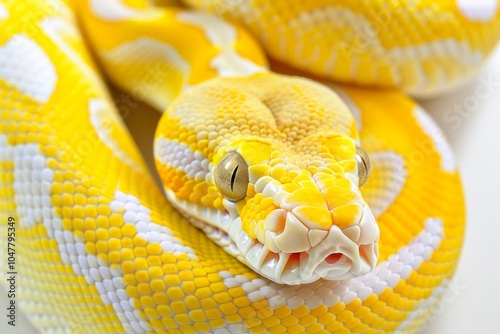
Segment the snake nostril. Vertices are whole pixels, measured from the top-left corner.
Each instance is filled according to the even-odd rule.
[[[325,258],[325,261],[330,264],[333,264],[337,262],[341,258],[342,254],[340,253],[333,253],[331,254]]]

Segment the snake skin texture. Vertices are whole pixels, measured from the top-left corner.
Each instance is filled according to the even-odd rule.
[[[8,243],[9,216],[16,220],[17,304],[40,332],[56,333],[350,333],[415,332],[424,324],[452,278],[459,258],[465,227],[464,200],[457,166],[442,132],[422,108],[401,91],[419,96],[439,93],[459,84],[478,69],[498,39],[500,21],[496,1],[271,1],[185,1],[197,11],[184,9],[175,1],[105,0],[70,1],[0,0],[0,237],[2,248]],[[290,245],[278,242],[268,247],[303,247],[282,266],[291,270],[315,243],[328,238],[332,228],[375,267],[340,280],[315,279],[306,284],[283,284],[266,278],[250,268],[252,261],[241,256],[231,235],[235,220],[226,227],[219,219],[233,213],[253,245],[270,243],[260,221],[272,212],[286,209],[264,198],[281,190],[309,208],[319,205],[310,194],[336,187],[322,210],[291,212],[300,217],[300,229],[315,236],[289,234]],[[158,186],[121,118],[107,88],[108,82],[135,99],[137,113],[145,102],[163,113],[155,138],[155,160],[162,185]],[[219,191],[213,176],[217,163],[232,149],[242,154],[249,166],[249,184],[245,198],[231,205]],[[359,165],[354,162],[354,145],[360,145],[370,156],[373,171],[367,183],[359,189],[356,184]],[[375,230],[361,224],[365,206],[376,221]],[[9,267],[5,256],[0,258],[0,272],[4,278]],[[269,262],[269,252],[256,256],[262,265]],[[328,85],[286,75],[310,76]],[[317,217],[329,211],[327,222]],[[286,232],[288,219],[277,234]]]
[[[391,1],[348,0],[338,1],[326,0],[305,2],[297,0],[258,1],[188,0],[189,4],[197,8],[211,11],[242,22],[257,36],[271,56],[301,69],[341,82],[383,87],[397,87],[415,96],[430,96],[450,89],[462,83],[480,67],[484,59],[494,48],[500,32],[497,10],[498,4],[495,0],[469,1],[465,0],[449,1],[425,1],[413,0]]]

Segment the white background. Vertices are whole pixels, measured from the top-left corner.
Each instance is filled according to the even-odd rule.
[[[500,106],[500,48],[497,51],[477,78],[453,93],[438,99],[420,102],[443,129],[456,155],[457,162],[461,170],[467,205],[467,230],[462,256],[452,287],[446,294],[446,300],[441,303],[422,332],[431,334],[454,333],[500,333]],[[5,310],[7,303],[6,293],[0,291],[0,333],[31,333],[35,332],[24,316],[18,314],[16,330],[6,324]],[[456,104],[462,107],[462,114],[452,111]]]

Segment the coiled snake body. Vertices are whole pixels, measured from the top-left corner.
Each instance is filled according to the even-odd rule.
[[[416,331],[424,323],[455,270],[465,228],[462,191],[453,156],[439,128],[421,108],[394,87],[419,96],[448,89],[476,71],[500,34],[496,2],[442,1],[358,2],[340,1],[187,1],[191,6],[225,16],[226,22],[208,13],[166,7],[158,0],[155,6],[145,1],[4,1],[0,2],[0,197],[2,246],[8,243],[9,221],[15,220],[16,269],[18,276],[18,303],[36,327],[45,332],[217,332],[287,333]],[[159,190],[117,113],[89,50],[115,86],[164,112],[155,137],[155,162],[166,196]],[[276,74],[268,70],[268,60],[254,40],[258,39],[274,60],[273,70],[291,74],[307,70],[319,80],[371,85],[366,89],[342,84],[327,87],[307,79]],[[9,271],[3,256],[0,271]]]

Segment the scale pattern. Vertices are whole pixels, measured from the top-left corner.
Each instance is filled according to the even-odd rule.
[[[341,82],[384,87],[397,87],[415,96],[429,96],[448,91],[460,84],[475,73],[495,46],[500,34],[498,0],[471,1],[463,0],[430,1],[424,0],[375,1],[367,0],[324,0],[304,2],[299,0],[280,0],[271,2],[263,0],[185,0],[193,7],[210,11],[219,15],[243,22],[259,39],[272,57],[306,71]]]
[[[355,116],[356,123],[335,94],[340,117],[338,130],[356,137],[373,159],[373,175],[360,192],[374,213],[380,229],[379,260],[375,270],[361,277],[340,281],[319,280],[308,285],[286,286],[264,279],[221,248],[179,214],[156,185],[116,109],[91,54],[98,60],[103,73],[116,85],[163,112],[183,89],[182,99],[199,88],[198,84],[213,78],[240,75],[254,80],[275,76],[267,71],[267,59],[252,36],[240,27],[202,13],[161,7],[147,7],[146,1],[0,1],[0,239],[5,246],[8,216],[16,218],[20,306],[40,332],[147,332],[170,333],[214,332],[282,333],[414,332],[424,323],[452,277],[460,254],[464,229],[464,208],[460,178],[448,144],[437,126],[418,105],[398,91],[337,85],[333,88]],[[227,15],[248,17],[242,19],[258,37],[262,34],[254,20],[263,7],[275,12],[282,2],[241,2],[224,7]],[[471,23],[467,30],[446,29],[448,35],[461,32],[496,38],[497,14],[489,18],[476,13],[471,4],[462,19],[489,21],[483,24]],[[313,8],[302,8],[296,4],[281,8],[280,14],[262,15],[262,27],[269,22],[278,27],[298,15],[309,22]],[[284,59],[273,47],[272,32],[262,40],[269,54],[298,66],[300,53],[290,51]],[[170,161],[171,173],[191,175],[208,166],[196,155],[189,158],[201,160],[196,167]],[[395,81],[388,75],[365,80],[400,85],[409,92],[415,86]],[[376,10],[363,2],[343,10],[351,13]],[[226,102],[238,103],[237,95],[207,97]],[[411,23],[397,21],[388,31],[394,34]],[[486,43],[473,47],[474,52],[488,52]],[[347,80],[347,74],[335,71],[334,79]],[[5,257],[0,258],[0,273],[5,275]],[[217,201],[199,200],[204,205],[217,207]],[[217,239],[217,230],[207,230],[211,237]],[[319,64],[307,66],[317,74]],[[452,8],[466,8],[463,0]],[[185,136],[177,140],[191,145]],[[409,18],[421,23],[418,14]],[[428,3],[415,1],[417,8]],[[162,123],[162,127],[179,125]]]

